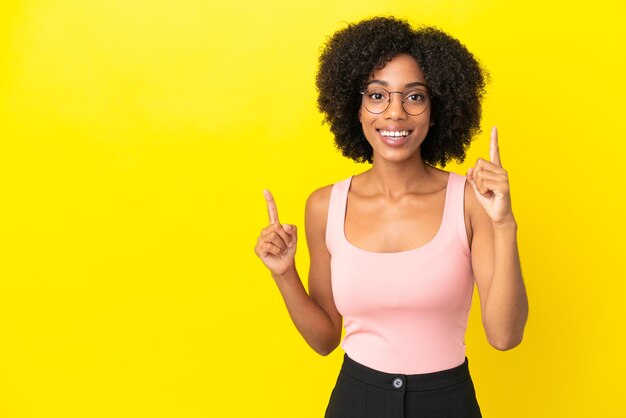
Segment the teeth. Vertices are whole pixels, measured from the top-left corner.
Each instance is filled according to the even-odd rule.
[[[380,132],[382,136],[391,137],[403,137],[408,136],[409,132],[410,131],[391,131],[381,130]]]

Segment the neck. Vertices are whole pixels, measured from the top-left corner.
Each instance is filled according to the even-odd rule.
[[[417,158],[398,162],[387,161],[382,159],[378,161],[374,158],[373,165],[371,169],[367,171],[367,176],[372,192],[382,195],[387,198],[392,199],[400,197],[408,193],[414,192],[421,185],[431,177],[431,170],[428,165],[423,162],[419,153],[416,153]]]

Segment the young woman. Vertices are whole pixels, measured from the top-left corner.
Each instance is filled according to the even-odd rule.
[[[307,200],[305,217],[306,237],[310,253],[309,294],[305,291],[294,264],[297,239],[296,226],[280,223],[273,196],[265,190],[270,222],[262,231],[254,250],[273,275],[296,327],[314,351],[326,356],[338,346],[344,325],[344,362],[326,412],[326,418],[351,417],[481,417],[468,368],[464,340],[474,283],[479,291],[483,323],[489,343],[499,350],[508,350],[520,344],[529,310],[521,272],[516,239],[517,226],[511,207],[508,178],[500,160],[497,131],[492,129],[490,160],[479,159],[464,177],[439,169],[452,159],[463,161],[472,137],[479,132],[485,77],[483,70],[463,45],[445,33],[433,28],[413,29],[407,22],[393,18],[372,18],[340,30],[328,41],[321,56],[317,82],[319,93],[318,104],[344,156],[372,164],[370,170],[314,191]]]

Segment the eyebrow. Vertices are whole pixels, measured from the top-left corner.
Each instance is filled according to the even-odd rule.
[[[383,80],[375,80],[377,79],[367,82],[366,86],[367,86],[373,83],[382,85],[383,86],[388,87],[389,83]],[[419,86],[422,86],[427,88],[426,84],[425,84],[421,82],[412,82],[407,84],[403,87],[407,88]]]

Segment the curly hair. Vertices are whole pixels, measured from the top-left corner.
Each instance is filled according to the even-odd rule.
[[[456,39],[438,29],[431,27],[412,28],[407,21],[389,17],[376,17],[353,24],[335,33],[326,43],[320,56],[316,84],[318,92],[318,107],[335,138],[336,145],[344,155],[358,162],[373,162],[373,150],[364,135],[358,116],[362,97],[360,93],[372,72],[382,68],[396,55],[409,54],[417,61],[423,73],[431,95],[431,118],[433,122],[421,147],[422,160],[428,164],[444,166],[452,159],[463,162],[472,137],[480,132],[481,105],[487,74],[470,52]]]

